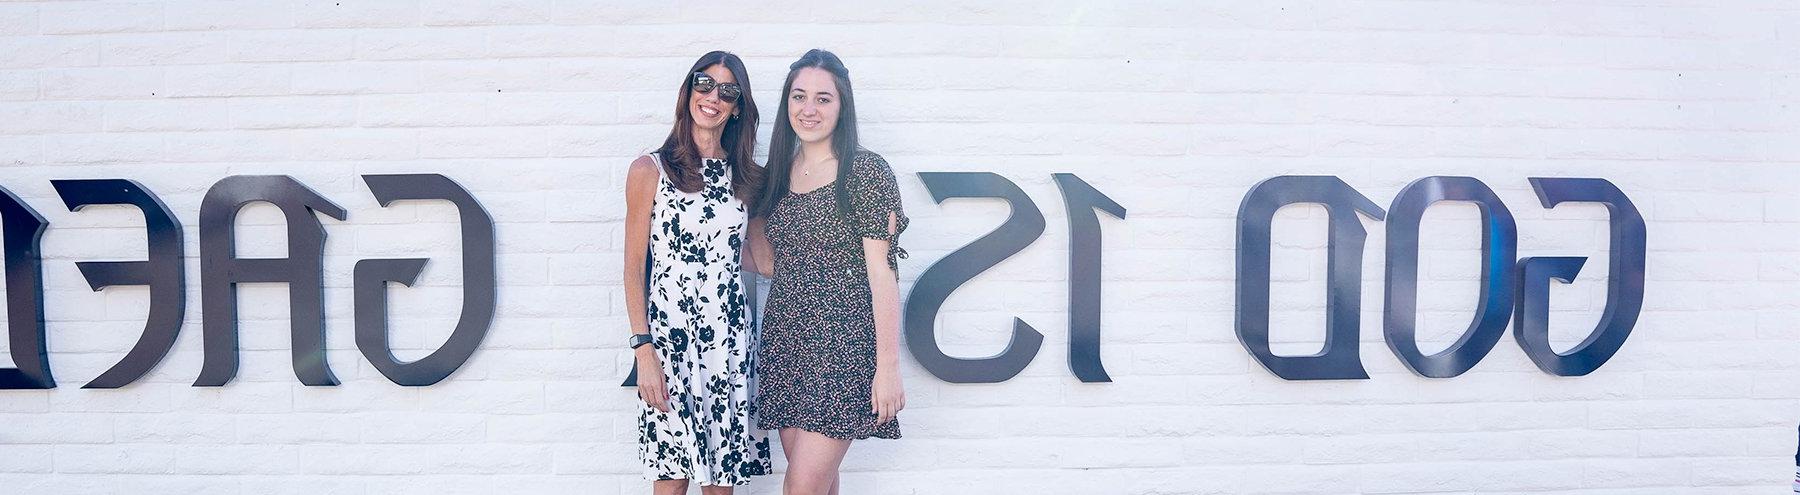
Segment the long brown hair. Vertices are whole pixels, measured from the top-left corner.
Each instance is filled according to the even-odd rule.
[[[792,162],[801,144],[788,118],[789,93],[800,70],[807,68],[818,68],[832,74],[840,107],[839,116],[831,136],[831,146],[838,161],[835,197],[841,218],[854,218],[854,206],[849,197],[853,179],[852,165],[860,149],[856,122],[855,101],[847,68],[834,53],[820,49],[811,49],[791,64],[783,89],[771,142],[766,179],[759,198],[752,209],[752,217],[765,217],[773,211],[775,205],[789,193]]]
[[[704,181],[701,175],[701,156],[693,136],[694,119],[690,110],[690,101],[693,96],[693,75],[715,65],[722,65],[731,72],[742,90],[735,105],[736,115],[728,120],[720,135],[727,162],[732,168],[732,195],[745,202],[753,200],[759,190],[764,176],[763,169],[754,162],[757,129],[759,118],[746,69],[740,58],[734,54],[723,51],[712,51],[700,57],[690,70],[684,73],[676,106],[674,126],[663,144],[656,151],[661,159],[665,174],[676,188],[686,192],[697,192],[703,187]]]

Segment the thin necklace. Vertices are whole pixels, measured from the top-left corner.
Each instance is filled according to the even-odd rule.
[[[819,163],[822,163],[827,160],[835,157],[830,155],[829,155],[817,161],[806,161],[804,155],[801,155],[803,165],[801,168],[804,176],[810,176],[813,166]]]

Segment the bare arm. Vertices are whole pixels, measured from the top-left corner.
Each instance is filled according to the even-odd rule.
[[[751,270],[766,278],[773,276],[774,269],[772,245],[767,238],[766,233],[767,218],[757,218],[749,221],[748,226],[748,247],[745,251]]]
[[[881,423],[890,420],[904,407],[904,392],[899,374],[900,314],[897,273],[889,264],[891,241],[864,237],[862,243],[868,276],[876,335],[876,375],[874,385],[872,411],[878,415]],[[888,219],[890,234],[897,234],[897,217],[891,212]]]
[[[624,229],[624,248],[623,285],[630,332],[634,334],[648,334],[645,267],[647,258],[651,218],[659,173],[654,162],[649,157],[641,157],[631,163],[626,180],[626,213]]]
[[[646,156],[633,161],[629,167],[626,182],[626,207],[623,279],[626,309],[630,334],[649,334],[645,267],[648,253],[652,211],[660,176],[654,161]],[[664,412],[668,411],[668,398],[660,362],[653,344],[638,347],[634,351],[638,374],[639,395],[646,403]]]

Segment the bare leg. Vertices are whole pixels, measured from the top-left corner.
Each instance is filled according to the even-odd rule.
[[[735,487],[731,486],[702,486],[701,491],[702,495],[732,495]]]
[[[684,479],[678,479],[676,480],[658,480],[653,482],[653,491],[654,495],[685,495],[688,488],[688,480]]]
[[[793,428],[781,429],[782,446],[788,460],[787,472],[784,481],[784,495],[835,495],[838,491],[838,476],[841,463],[852,441],[832,438],[818,433]]]
[[[776,431],[783,450],[784,458],[790,465],[794,459],[794,454],[790,447],[796,444],[795,438],[800,430],[796,428],[783,428]]]

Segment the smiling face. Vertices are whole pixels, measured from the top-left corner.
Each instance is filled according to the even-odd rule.
[[[722,129],[731,117],[736,107],[735,103],[727,103],[721,97],[721,85],[738,83],[732,72],[722,64],[715,64],[701,71],[715,81],[715,86],[710,92],[702,93],[696,89],[690,90],[688,109],[696,127],[709,130]]]
[[[829,140],[838,122],[840,107],[838,90],[833,76],[825,70],[813,67],[802,68],[796,75],[790,91],[786,94],[789,123],[801,142],[814,143]]]

